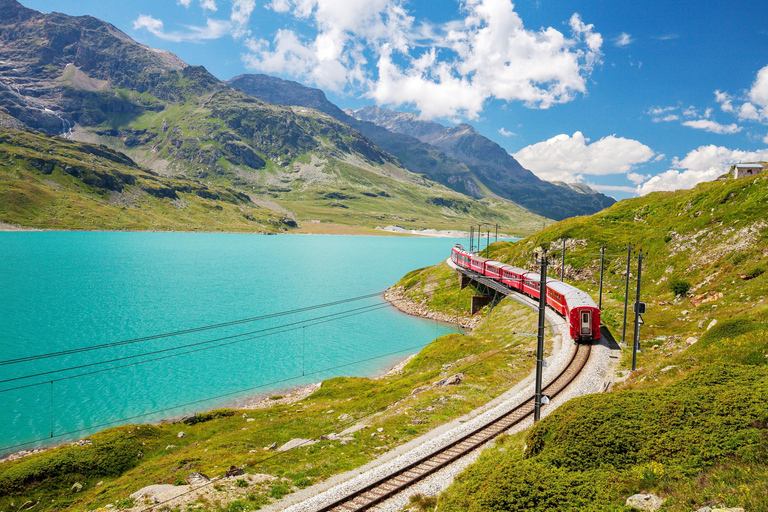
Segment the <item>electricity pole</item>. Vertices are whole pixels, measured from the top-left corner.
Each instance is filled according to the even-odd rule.
[[[635,371],[636,367],[636,360],[637,352],[639,349],[639,328],[640,308],[641,278],[643,255],[641,251],[638,257],[638,274],[637,281],[636,300],[634,310],[635,310],[634,331],[632,366],[632,371]]]
[[[600,274],[599,297],[598,309],[602,310],[602,306],[603,284],[604,262],[605,244],[601,244],[601,253]]]
[[[546,250],[543,250],[540,262],[540,287],[538,328],[536,366],[535,399],[534,422],[540,421],[540,413],[542,398],[542,375],[543,361],[546,303],[546,283],[547,263]]]
[[[561,277],[560,281],[564,283],[564,272],[565,260],[566,244],[566,240],[567,239],[563,238],[562,243],[562,248],[561,269]]]
[[[486,251],[486,258],[488,258],[489,254],[489,239],[490,231],[488,226],[487,230]]]
[[[472,252],[474,248],[474,227],[472,226],[470,226],[470,246],[469,251]]]
[[[628,253],[627,257],[626,280],[625,292],[624,309],[624,317],[623,324],[622,339],[621,346],[626,346],[625,336],[626,334],[627,310],[628,302],[628,295],[630,274],[631,254],[632,246],[630,242],[627,249]]]

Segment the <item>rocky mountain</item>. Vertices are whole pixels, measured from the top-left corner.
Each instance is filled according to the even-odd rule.
[[[531,210],[556,219],[561,219],[576,215],[591,214],[612,205],[616,201],[584,185],[562,187],[540,179],[523,167],[499,145],[483,136],[468,124],[460,124],[455,127],[446,127],[434,122],[421,120],[415,115],[370,106],[359,110],[345,112],[359,120],[371,122],[389,130],[416,138],[439,149],[467,166],[479,183],[491,193],[511,200]],[[445,177],[429,174],[435,181],[446,182]]]
[[[303,106],[321,111],[348,125],[371,140],[385,151],[397,157],[409,171],[430,176],[447,177],[438,181],[459,192],[478,198],[485,197],[480,188],[475,182],[470,170],[465,164],[443,152],[434,146],[423,142],[413,136],[392,131],[368,121],[356,119],[329,101],[322,90],[307,87],[296,82],[261,74],[244,74],[226,81],[228,85],[251,96],[274,104]]]
[[[245,93],[268,102],[284,105],[299,105],[319,110],[354,128],[387,152],[396,156],[410,172],[422,174],[457,191],[475,197],[499,197],[509,199],[533,212],[552,218],[559,219],[596,212],[615,203],[613,199],[582,185],[565,187],[541,180],[523,167],[499,145],[484,137],[468,124],[461,124],[453,128],[447,128],[437,123],[419,120],[417,116],[370,106],[357,111],[343,111],[329,101],[321,90],[307,87],[295,82],[266,75],[245,74],[226,81],[229,85]]]
[[[44,14],[25,7],[14,0],[0,0],[0,126],[12,129],[36,130],[93,144],[102,144],[126,155],[143,168],[165,178],[182,178],[235,189],[251,202],[273,210],[275,214],[306,223],[320,222],[372,227],[396,223],[410,228],[435,227],[454,228],[476,222],[490,222],[510,226],[541,226],[542,219],[507,201],[476,201],[405,169],[397,158],[376,146],[370,139],[331,116],[313,108],[275,105],[234,90],[199,66],[189,66],[171,53],[142,46],[113,26],[90,16],[73,17],[58,13]]]

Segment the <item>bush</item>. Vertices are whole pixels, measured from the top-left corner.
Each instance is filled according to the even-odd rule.
[[[689,290],[691,286],[690,282],[677,278],[673,278],[669,282],[670,290],[677,296],[682,296],[686,294]]]
[[[570,401],[534,427],[528,435],[526,457],[557,467],[579,471],[612,467],[623,468],[657,462],[677,467],[684,474],[694,474],[746,449],[750,451],[761,442],[759,423],[768,417],[768,371],[763,367],[720,364],[708,365],[693,372],[677,383],[661,388],[627,391],[587,397]]]
[[[585,472],[575,471],[547,466],[532,460],[517,461],[507,460],[489,467],[477,464],[458,477],[456,483],[440,500],[440,511],[452,512],[506,511],[510,512],[535,510],[580,511],[602,510],[601,504],[605,504],[608,498],[605,486],[608,476],[599,471]]]
[[[763,274],[766,270],[760,265],[755,265],[747,268],[743,273],[743,274],[746,279],[750,279],[755,278]]]

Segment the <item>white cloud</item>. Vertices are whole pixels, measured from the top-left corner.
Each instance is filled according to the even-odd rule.
[[[768,66],[766,66],[759,71],[757,77],[751,89],[748,94],[751,101],[763,108],[762,117],[768,117]]]
[[[507,130],[503,127],[502,126],[499,130],[499,132],[502,136],[506,137],[510,137],[516,135],[515,133]]]
[[[651,121],[656,122],[670,122],[679,120],[679,116],[677,115],[672,114],[662,117],[655,118]]]
[[[239,38],[250,35],[250,31],[246,28],[255,7],[255,0],[234,0],[230,19],[234,25],[234,31],[233,35],[237,38]]]
[[[216,11],[217,7],[215,1],[216,0],[200,0],[201,7],[205,10]],[[187,8],[192,4],[192,0],[177,0],[177,3]]]
[[[637,173],[630,173],[626,176],[630,181],[636,184],[639,184],[651,178],[651,175],[644,175]]]
[[[249,53],[243,58],[251,69],[290,74],[334,90],[357,87],[380,104],[416,106],[422,117],[477,117],[487,100],[495,98],[507,101],[521,101],[531,108],[547,108],[555,104],[567,102],[586,92],[586,81],[593,68],[601,62],[602,36],[575,13],[569,21],[571,38],[552,28],[528,31],[509,0],[468,0],[461,4],[464,18],[439,25],[424,24],[414,27],[414,18],[407,13],[405,0],[273,0],[269,7],[277,12],[290,13],[298,20],[314,26],[318,34],[310,39],[285,30],[273,40],[249,41]],[[284,59],[285,40],[291,40],[292,56],[305,60],[302,64]],[[375,58],[377,74],[367,71],[368,59]],[[284,69],[266,68],[282,60],[288,65]]]
[[[697,129],[702,129],[713,133],[724,134],[731,134],[740,132],[742,128],[735,124],[725,125],[706,119],[697,119],[699,120],[686,121],[682,123],[685,126]]]
[[[762,139],[763,143],[768,144],[768,135],[767,135]]]
[[[716,102],[721,104],[721,109],[722,111],[731,113],[734,112],[734,108],[732,104],[733,99],[734,98],[727,93],[716,90],[715,95]]]
[[[204,40],[217,39],[231,32],[232,26],[230,21],[215,20],[208,17],[206,27],[192,26],[185,26],[188,32],[165,32],[162,20],[156,19],[148,15],[140,15],[134,22],[134,30],[145,29],[157,37],[166,40],[174,42],[200,42]]]
[[[605,137],[589,145],[581,132],[577,132],[570,136],[562,134],[545,141],[524,148],[513,155],[520,163],[544,180],[573,182],[581,175],[604,175],[629,173],[635,165],[646,162],[655,156],[654,151],[638,141],[614,136]]]
[[[615,39],[615,46],[620,47],[624,47],[630,45],[633,41],[633,40],[629,34],[622,32],[620,36],[619,37]]]
[[[746,102],[739,107],[738,114],[739,119],[744,120],[758,120],[761,116],[757,108],[750,102]]]
[[[719,176],[722,172],[712,169],[705,171],[686,171],[680,172],[676,170],[669,170],[653,177],[638,187],[635,192],[640,196],[645,195],[651,192],[662,191],[667,191],[683,189],[689,189],[699,183],[712,180]]]
[[[591,183],[586,183],[589,187],[595,190],[602,192],[614,192],[614,191],[631,193],[635,194],[638,190],[634,187],[628,186],[604,185]]]
[[[731,165],[740,162],[759,161],[768,159],[768,149],[752,152],[731,149],[712,145],[698,147],[681,160],[677,158],[673,159],[674,168],[651,178],[637,188],[637,194],[642,195],[656,191],[688,189],[699,183],[712,180],[728,171]]]

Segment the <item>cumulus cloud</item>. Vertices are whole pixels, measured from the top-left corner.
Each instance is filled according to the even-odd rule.
[[[217,7],[215,1],[216,0],[200,0],[201,7],[205,10],[216,11]],[[178,4],[188,8],[191,4],[193,0],[178,0],[177,2]]]
[[[133,26],[135,30],[143,29],[147,30],[155,36],[162,39],[174,42],[200,42],[211,39],[217,39],[230,32],[232,28],[231,22],[211,19],[207,19],[207,23],[205,27],[195,26],[185,26],[186,32],[175,31],[171,32],[165,32],[163,21],[155,18],[149,15],[140,15],[134,22]]]
[[[699,119],[697,120],[686,121],[681,124],[692,128],[705,130],[713,133],[724,134],[731,134],[740,132],[742,128],[735,124],[723,125],[708,119]]]
[[[499,130],[499,132],[502,136],[506,137],[510,137],[516,135],[515,133],[507,130],[503,127],[502,126]]]
[[[716,101],[720,106],[721,110],[736,115],[740,121],[759,121],[763,122],[768,121],[768,65],[758,71],[756,78],[751,87],[745,94],[740,97],[735,97],[728,93],[718,90],[714,92]],[[741,104],[733,104],[738,101]]]
[[[579,180],[585,175],[604,175],[629,173],[635,165],[646,162],[655,156],[654,151],[638,141],[614,136],[605,137],[591,144],[579,131],[570,136],[562,134],[545,141],[524,148],[513,155],[520,163],[544,180],[573,182]],[[641,175],[634,174],[635,179]]]
[[[749,97],[752,102],[760,106],[763,110],[762,117],[768,117],[768,92],[768,66],[766,66],[760,70],[754,83],[748,94]]]
[[[620,47],[624,47],[630,45],[633,41],[633,40],[629,34],[622,32],[620,36],[619,37],[615,39],[615,46]]]
[[[333,90],[357,87],[380,104],[414,106],[424,118],[441,117],[477,117],[487,100],[493,98],[509,101],[520,101],[533,108],[547,108],[555,104],[567,102],[586,92],[586,81],[593,68],[601,62],[602,36],[576,14],[569,19],[570,37],[551,27],[535,31],[526,29],[510,0],[468,0],[462,3],[463,18],[438,25],[424,24],[414,27],[414,18],[407,13],[405,0],[274,0],[268,6],[277,12],[289,13],[297,20],[313,26],[317,36],[305,37],[295,31],[283,30],[272,40],[249,40],[245,63],[253,70],[287,73]],[[368,59],[375,59],[375,72],[369,72]],[[287,66],[282,69],[274,69],[281,60]],[[286,57],[286,46],[291,46],[290,59]]]
[[[637,188],[637,194],[642,195],[656,191],[662,191],[693,188],[698,183],[712,180],[728,171],[731,165],[741,162],[768,160],[768,149],[751,152],[731,149],[720,146],[709,145],[700,147],[692,151],[681,160],[677,158],[673,159],[673,168],[651,178]]]

